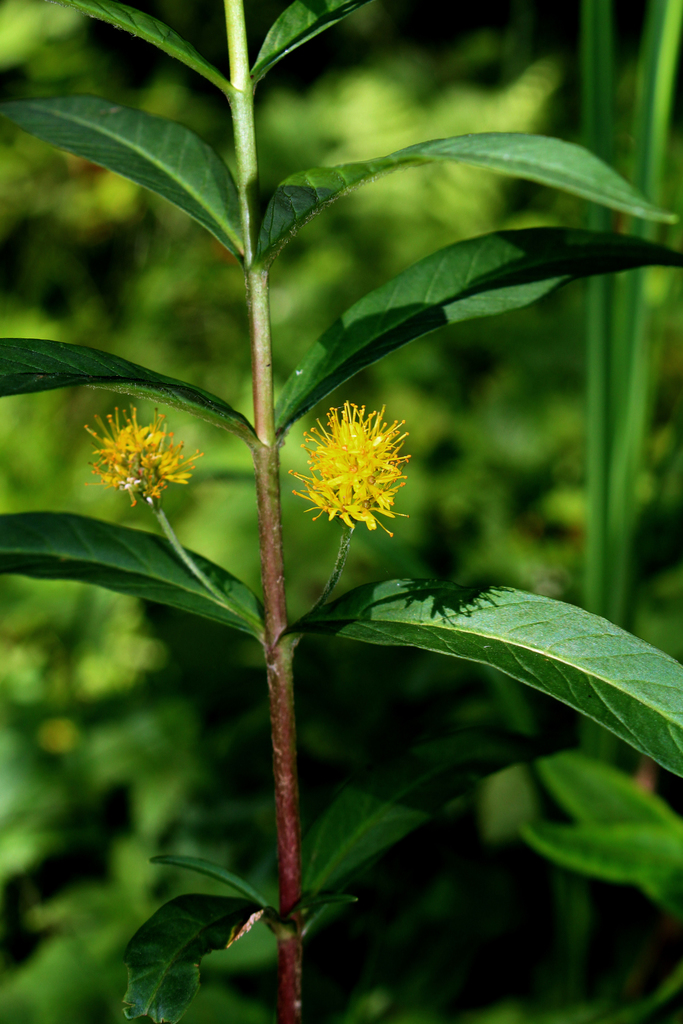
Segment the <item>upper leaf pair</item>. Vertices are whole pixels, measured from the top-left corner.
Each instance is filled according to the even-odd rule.
[[[142,39],[188,66],[214,84],[229,97],[233,91],[230,82],[186,40],[164,23],[136,9],[113,0],[59,0],[60,4],[73,8],[88,16],[101,20]],[[252,70],[254,85],[284,56],[365,4],[370,0],[295,0],[274,23],[268,33]]]

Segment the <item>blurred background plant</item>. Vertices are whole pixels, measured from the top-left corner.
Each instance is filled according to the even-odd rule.
[[[256,642],[233,633],[226,652],[221,626],[82,585],[2,577],[0,581],[0,1018],[19,1024],[92,1024],[120,1020],[125,973],[120,956],[129,936],[162,901],[188,889],[179,872],[147,863],[156,852],[183,853],[218,860],[272,894],[275,871],[267,699]],[[634,890],[593,883],[579,897],[591,956],[565,925],[567,901],[579,898],[568,876],[519,843],[519,827],[537,817],[548,800],[527,769],[515,768],[488,779],[472,800],[453,802],[418,840],[407,839],[353,887],[361,902],[330,914],[308,952],[305,999],[309,1019],[331,1023],[520,1024],[522,1020],[584,1021],[618,995],[647,992],[683,950],[683,929]],[[580,603],[585,537],[583,286],[574,285],[524,311],[445,329],[375,365],[334,395],[407,420],[412,459],[395,539],[358,530],[343,586],[400,575],[437,576],[466,584],[505,584]],[[214,391],[247,415],[250,408],[249,360],[240,268],[224,249],[178,211],[116,175],[57,151],[3,122],[0,126],[0,336],[48,338],[107,350]],[[289,58],[260,87],[259,126],[264,195],[294,169],[384,154],[415,142],[474,131],[538,131],[578,140],[577,9],[522,0],[428,18],[418,3],[370,4]],[[583,224],[584,205],[570,197],[467,167],[440,164],[393,175],[345,199],[302,231],[275,265],[272,289],[277,371],[282,382],[314,338],[354,300],[446,242],[501,228]],[[528,733],[575,729],[574,713],[492,672],[414,649],[375,648],[307,638],[299,649],[297,685],[304,824],[351,771],[399,751],[436,725],[510,724]],[[42,0],[0,2],[0,67],[4,98],[89,92],[181,120],[232,160],[220,100],[176,64],[121,33]],[[635,633],[683,658],[683,320],[680,278],[662,267],[645,272],[659,380],[644,472]],[[83,425],[115,404],[101,391],[73,389],[0,401],[0,511],[66,510],[154,530],[150,514],[99,488],[89,488],[91,447]],[[189,487],[169,490],[166,506],[182,541],[258,587],[254,494],[246,449],[228,436],[174,410],[168,417],[177,437],[206,453]],[[274,946],[266,929],[256,929],[238,945],[205,961],[202,991],[184,1018],[190,1024],[265,1024],[271,1017]],[[286,557],[295,616],[317,598],[334,557],[339,531],[308,520],[285,487]],[[617,166],[631,171],[635,61],[643,9],[619,7]],[[172,25],[221,67],[224,33],[216,3],[152,0],[140,6]],[[683,133],[675,122],[662,204],[683,215]],[[257,43],[281,8],[268,0],[251,9],[251,36]],[[682,811],[683,782],[664,775],[661,790]],[[304,469],[306,456],[294,442],[285,449],[285,468]],[[660,228],[660,239],[678,249],[683,227]],[[228,498],[231,512],[229,533],[215,510]],[[212,882],[192,880],[192,888],[213,893]]]

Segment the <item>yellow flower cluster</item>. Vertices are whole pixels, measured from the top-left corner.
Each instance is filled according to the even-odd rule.
[[[123,409],[124,424],[121,425],[118,407],[114,416],[108,414],[106,426],[99,416],[95,417],[102,432],[102,438],[86,424],[86,429],[96,440],[94,447],[98,460],[93,464],[93,473],[102,478],[97,482],[103,486],[129,492],[133,507],[137,502],[137,495],[150,502],[161,497],[161,493],[170,482],[186,484],[195,468],[193,462],[203,454],[198,452],[185,462],[182,453],[183,443],[172,445],[173,433],[163,429],[164,416],[155,412],[153,424],[140,427],[137,422],[136,410],[133,406],[130,417]]]
[[[393,536],[377,518],[378,514],[392,518],[403,514],[390,511],[397,491],[406,481],[400,467],[411,457],[399,453],[407,433],[399,433],[403,422],[395,421],[390,427],[383,421],[384,409],[365,415],[365,408],[346,402],[342,410],[332,408],[328,414],[327,430],[317,421],[319,426],[303,434],[308,443],[301,446],[309,453],[310,477],[289,471],[304,483],[306,493],[292,492],[314,503],[310,511],[320,509],[318,517],[326,512],[330,521],[337,516],[350,528],[363,521],[370,530],[375,530],[378,523],[389,535]]]

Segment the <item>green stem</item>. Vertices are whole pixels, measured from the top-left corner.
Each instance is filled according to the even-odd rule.
[[[343,525],[339,548],[336,560],[331,574],[319,598],[313,606],[308,614],[312,614],[323,606],[337,585],[345,567],[350,547],[351,539],[355,528]]]
[[[587,400],[587,544],[585,582],[585,605],[596,614],[606,614],[609,571],[607,560],[607,521],[609,466],[611,446],[610,372],[611,320],[613,281],[609,276],[590,277],[586,286]],[[583,143],[610,165],[613,161],[613,93],[613,13],[611,0],[582,0],[581,19],[581,57]],[[588,212],[588,225],[592,230],[609,231],[612,227],[612,213],[603,207],[591,203]]]
[[[238,188],[245,251],[244,265],[253,376],[254,427],[260,443],[253,448],[258,513],[265,627],[264,648],[268,679],[273,753],[281,918],[287,918],[301,899],[301,845],[292,662],[293,639],[283,636],[287,626],[282,539],[278,447],[275,433],[268,272],[255,264],[260,218],[259,176],[254,123],[253,90],[249,64],[243,0],[224,0],[233,93],[231,97],[237,168],[236,183]],[[295,932],[278,940],[278,1024],[301,1024],[301,971],[302,953],[300,919],[294,914]]]
[[[587,404],[586,427],[587,464],[587,533],[584,601],[588,610],[600,615],[608,615],[610,575],[608,535],[609,491],[610,467],[613,440],[612,361],[612,324],[614,281],[612,276],[603,275],[589,278],[586,284],[585,324],[587,353]],[[582,0],[581,29],[582,128],[585,145],[608,164],[613,164],[614,113],[614,17],[612,0]],[[591,720],[583,718],[580,729],[582,748],[591,755],[609,761],[613,759],[616,740],[613,735]],[[587,222],[591,230],[608,231],[613,230],[613,214],[604,207],[589,203]]]
[[[612,585],[607,615],[618,624],[630,627],[633,614],[634,546],[638,515],[638,481],[641,471],[652,385],[651,348],[647,329],[646,270],[632,271],[624,280],[620,291],[619,320],[615,332],[615,379],[619,394],[615,407],[619,416],[616,426],[610,485],[608,528]],[[651,201],[659,202],[680,46],[683,15],[683,0],[650,0],[640,61],[640,82],[635,133],[636,144],[634,183]],[[655,229],[649,222],[635,219],[630,232],[639,237],[651,238]]]
[[[155,504],[152,499],[147,499],[165,535],[176,553],[194,576],[199,580],[206,589],[221,605],[226,606],[225,596],[211,581],[197,565],[189,553],[180,543],[167,518],[161,507]]]

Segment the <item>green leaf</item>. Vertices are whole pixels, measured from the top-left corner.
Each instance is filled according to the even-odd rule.
[[[547,822],[524,825],[522,834],[527,843],[540,854],[563,867],[608,882],[633,885],[641,889],[646,895],[678,916],[683,917],[683,835],[679,829],[675,830],[662,824],[630,822],[571,826]]]
[[[98,388],[154,400],[185,411],[238,435],[251,446],[258,441],[248,420],[220,399],[204,390],[147,369],[116,356],[94,349],[52,341],[31,339],[0,339],[0,396],[31,393],[79,385]]]
[[[683,872],[683,838],[663,825],[630,822],[626,823],[568,825],[549,822],[539,822],[523,826],[524,839],[538,852],[569,869],[611,882],[631,884],[639,884],[658,872],[674,869]]]
[[[358,901],[358,898],[350,894],[344,893],[321,893],[317,895],[309,897],[303,897],[295,907],[295,911],[300,911],[306,914],[315,909],[333,904],[350,904]]]
[[[31,134],[55,146],[115,172],[160,195],[182,210],[208,230],[236,257],[241,258],[242,248],[237,190],[229,170],[214,150],[189,129],[176,122],[90,96],[76,96],[0,102],[0,112]]]
[[[328,167],[318,167],[299,172],[285,179],[277,188],[270,200],[261,229],[258,252],[263,263],[269,263],[286,243],[304,224],[334,201],[360,186],[399,169],[439,161],[464,163],[547,185],[629,214],[653,220],[673,222],[676,216],[654,206],[620,175],[585,148],[556,138],[516,133],[481,133],[424,142],[377,159]]]
[[[324,890],[342,888],[347,881],[410,832],[426,822],[445,802],[467,791],[482,777],[509,765],[533,757],[532,747],[521,740],[484,733],[478,730],[467,730],[453,736],[419,745],[389,764],[364,773],[347,784],[306,835],[303,846],[303,888],[307,899]]]
[[[395,580],[358,587],[291,626],[292,632],[329,633],[383,645],[409,645],[490,665],[554,697],[592,718],[678,775],[683,775],[683,666],[674,659],[601,618],[576,607],[538,595],[505,588],[469,589],[449,582],[426,580]]]
[[[252,70],[252,78],[255,84],[283,57],[321,32],[335,24],[368,2],[370,0],[294,0],[277,19],[271,27],[262,46]]]
[[[222,867],[202,858],[178,855],[159,855],[151,858],[149,862],[189,869],[219,881],[265,908],[269,903],[264,896],[244,879]]]
[[[660,798],[641,789],[629,775],[609,765],[588,757],[577,751],[565,751],[535,762],[540,777],[560,806],[579,822],[578,826],[559,825],[548,822],[533,823],[524,830],[523,836],[536,851],[564,867],[607,881],[638,886],[652,900],[683,917],[683,820]]]
[[[100,20],[125,31],[155,46],[199,73],[226,94],[232,92],[232,87],[225,77],[190,44],[167,25],[153,17],[136,9],[112,0],[50,0],[62,6],[72,8],[95,19]]]
[[[589,757],[577,750],[569,750],[538,760],[535,765],[542,782],[562,809],[579,822],[587,824],[640,822],[646,824],[664,825],[683,834],[683,819],[673,812],[667,803],[655,794],[644,791],[629,775],[604,762]]]
[[[226,597],[221,604],[180,561],[166,540],[152,534],[76,515],[35,512],[0,516],[0,572],[20,574],[37,578],[77,580],[191,612],[257,636],[262,632],[261,604],[250,589],[225,570],[196,554],[191,555],[199,567]]]
[[[263,914],[262,908],[229,898],[200,895],[183,895],[165,904],[141,927],[128,944],[124,956],[128,971],[128,988],[124,998],[125,1007],[124,1014],[128,1020],[148,1014],[155,1022],[176,1022],[181,1018],[199,988],[199,963],[202,957],[214,950],[226,948],[246,933]]]
[[[277,425],[282,432],[331,391],[369,365],[403,345],[446,324],[496,314],[526,306],[565,283],[583,276],[619,271],[652,264],[683,266],[682,254],[624,235],[576,230],[538,228],[495,233],[456,243],[426,257],[353,305],[313,345],[285,384],[278,406]]]

